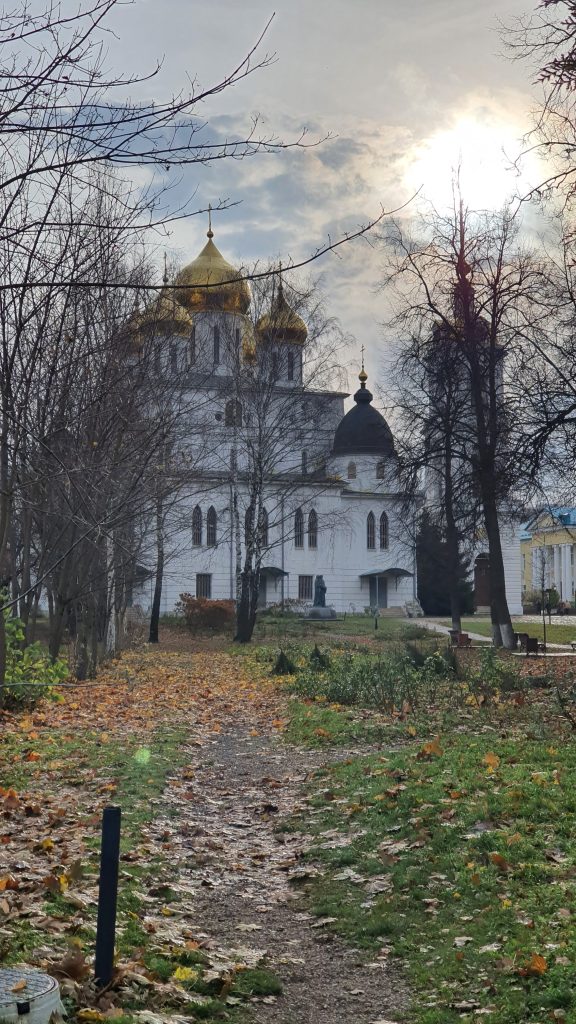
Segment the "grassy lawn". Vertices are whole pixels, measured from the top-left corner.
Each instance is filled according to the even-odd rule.
[[[292,615],[285,616],[264,614],[259,616],[254,636],[254,643],[266,641],[282,642],[288,640],[303,640],[328,639],[332,636],[367,637],[380,641],[417,639],[430,634],[415,621],[398,618],[383,617],[378,619],[376,629],[374,616],[368,615],[350,615],[340,616],[337,620],[321,622]]]
[[[310,888],[315,913],[333,919],[333,925],[345,938],[379,956],[397,954],[406,960],[416,996],[412,1019],[422,1024],[438,1024],[475,1019],[476,1010],[486,1010],[494,1024],[525,1024],[547,1020],[576,1022],[576,991],[572,982],[576,957],[576,840],[572,829],[576,804],[576,747],[559,751],[547,741],[504,741],[494,736],[464,737],[453,735],[390,755],[358,758],[330,769],[322,779],[325,794],[311,798],[316,839],[313,858],[323,872]],[[333,842],[335,832],[341,833],[341,842]]]
[[[576,622],[573,617],[553,617],[551,626],[546,621],[546,634],[548,642],[569,645],[572,640],[576,640]],[[489,619],[470,617],[462,620],[462,631],[475,633],[491,638],[491,624]],[[518,632],[524,632],[543,641],[543,628],[542,623],[524,622],[518,618],[513,618],[514,629]],[[447,626],[450,626],[450,619],[445,618],[433,620]]]
[[[355,753],[318,773],[308,790],[308,809],[295,825],[314,836],[308,856],[312,874],[306,884],[314,913],[374,962],[398,955],[404,964],[414,996],[409,1018],[415,1024],[468,1024],[485,1016],[495,1024],[576,1024],[576,989],[572,981],[576,964],[576,747],[573,723],[563,716],[554,689],[517,689],[521,680],[507,677],[487,653],[483,668],[473,680],[456,679],[434,688],[433,677],[422,675],[423,692],[407,701],[403,690],[386,714],[371,715],[365,703],[343,707],[317,694],[344,684],[336,665],[319,674],[316,686],[308,668],[291,684],[300,697],[294,701],[288,739],[325,748],[349,743]],[[360,753],[365,740],[381,745],[379,751]],[[483,688],[489,671],[493,682]],[[573,708],[575,695],[566,689]]]

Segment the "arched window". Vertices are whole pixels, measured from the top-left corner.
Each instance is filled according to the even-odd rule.
[[[225,424],[227,427],[242,426],[242,406],[239,400],[230,399],[226,404],[225,409]]]
[[[348,465],[347,470],[347,475],[348,479],[355,479],[357,474],[356,470],[356,466],[355,462],[351,461]]]
[[[294,543],[296,548],[304,548],[304,516],[300,507],[296,511],[294,521]]]
[[[377,464],[376,469],[376,479],[384,479],[385,475],[385,464],[384,460],[380,460]]]
[[[301,460],[301,469],[302,475],[306,475],[308,471],[307,452],[303,450]]]
[[[218,325],[215,325],[213,329],[213,359],[214,365],[219,365],[220,361],[220,330]]]
[[[193,325],[189,341],[188,352],[189,366],[194,365],[196,361],[196,329]]]
[[[317,549],[318,521],[316,510],[312,509],[309,514],[308,521],[308,547],[311,549]]]
[[[266,508],[261,509],[259,534],[260,540],[260,546],[263,548],[268,546],[269,540],[268,541],[269,533],[269,518]]]
[[[381,550],[387,549],[389,545],[389,521],[386,512],[381,513],[379,525],[379,545]]]
[[[202,518],[202,513],[200,507],[196,506],[193,511],[192,518],[192,542],[194,546],[202,546],[202,531],[203,527]]]
[[[294,381],[294,372],[295,364],[294,353],[290,351],[287,356],[287,377],[289,381]]]
[[[374,550],[376,546],[375,537],[375,518],[374,513],[370,512],[367,518],[367,548],[370,550]]]
[[[206,521],[206,542],[208,546],[216,546],[217,540],[217,515],[213,506],[211,506],[208,511]]]

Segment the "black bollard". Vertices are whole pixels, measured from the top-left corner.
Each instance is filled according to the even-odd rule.
[[[113,969],[117,902],[120,842],[121,808],[116,806],[108,806],[103,811],[99,887],[95,963],[95,980],[98,988],[106,987],[111,981]]]

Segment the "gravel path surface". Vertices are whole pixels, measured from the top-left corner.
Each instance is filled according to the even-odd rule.
[[[303,791],[313,772],[325,762],[350,755],[350,751],[329,754],[291,749],[275,736],[258,735],[246,724],[237,722],[202,749],[191,747],[189,767],[171,784],[166,816],[157,821],[157,828],[170,831],[173,862],[178,877],[192,895],[193,919],[190,926],[204,941],[236,951],[248,962],[264,952],[271,969],[283,981],[283,995],[264,997],[252,1003],[254,1024],[387,1024],[399,1020],[408,1000],[399,970],[383,955],[368,963],[365,954],[346,946],[309,913],[303,889],[290,880],[302,870],[301,858],[308,841],[305,835],[280,831],[277,824],[303,806]]]

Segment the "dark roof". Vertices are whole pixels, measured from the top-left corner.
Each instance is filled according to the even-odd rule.
[[[394,443],[391,431],[384,417],[371,405],[373,397],[371,393],[366,387],[365,381],[361,379],[361,386],[354,396],[355,405],[341,420],[335,432],[332,455],[357,455],[366,454],[389,457],[394,455]]]

